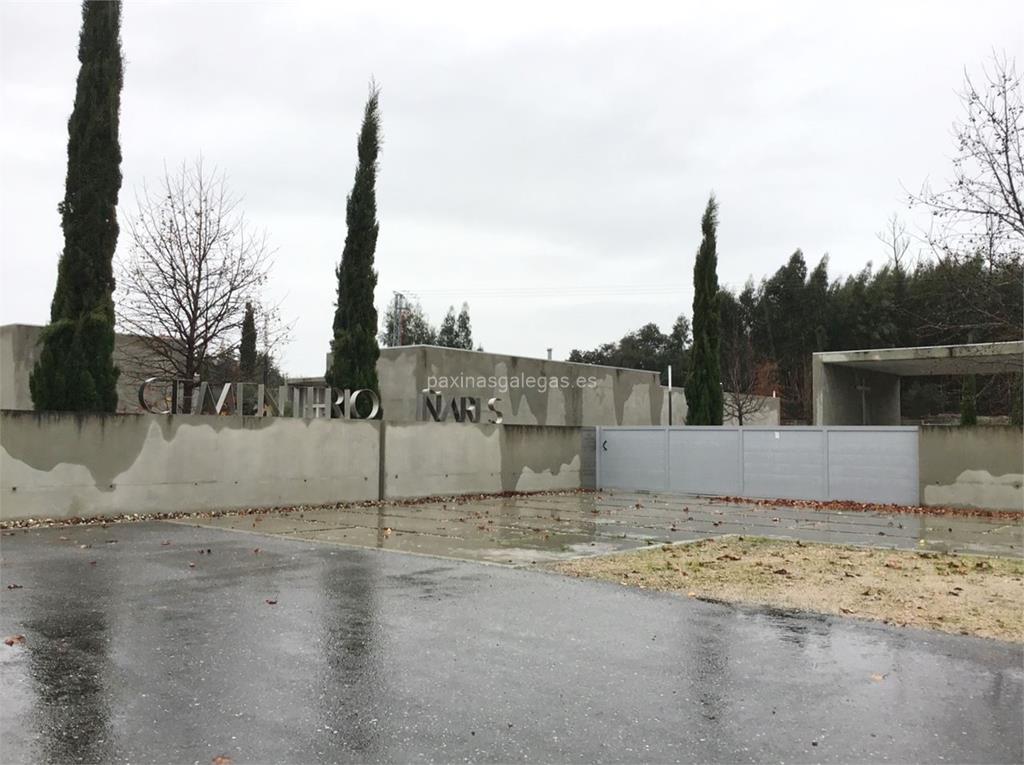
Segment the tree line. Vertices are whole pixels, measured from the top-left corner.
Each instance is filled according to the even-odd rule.
[[[803,252],[797,249],[779,269],[756,283],[751,279],[739,291],[723,287],[717,291],[720,335],[719,376],[726,392],[780,396],[787,420],[812,421],[810,357],[814,352],[1021,340],[1024,311],[1024,270],[1020,256],[1003,257],[981,251],[958,258],[925,258],[911,264],[906,256],[912,241],[898,223],[888,229],[897,232],[894,252],[879,269],[868,263],[859,273],[830,279],[826,255],[810,267]],[[569,360],[658,371],[667,385],[666,368],[671,364],[678,380],[687,380],[694,355],[686,315],[680,315],[667,335],[653,322],[590,351],[573,350]],[[962,396],[961,380],[925,377],[910,379],[904,387],[904,408],[908,416],[917,417],[959,409]],[[978,389],[968,400],[979,412],[995,414],[1011,412],[1017,402],[1019,381],[1009,375],[994,375],[967,382]]]
[[[415,345],[429,345],[468,350],[474,350],[474,341],[468,303],[464,302],[457,316],[454,306],[450,306],[439,327],[433,326],[419,302],[400,293],[396,293],[385,313],[383,325],[378,337],[381,345],[392,347]],[[484,350],[479,345],[475,350]]]

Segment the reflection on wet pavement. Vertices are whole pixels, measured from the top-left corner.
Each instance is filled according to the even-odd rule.
[[[477,499],[463,504],[432,502],[364,507],[286,511],[268,514],[181,520],[189,523],[320,541],[517,565],[525,565],[636,548],[646,545],[700,539],[727,534],[757,535],[844,544],[1020,557],[1024,551],[1024,524],[984,518],[823,510],[722,503],[699,497],[603,492],[559,495],[533,495]]]
[[[236,762],[552,761],[843,762],[883,761],[1020,762],[1024,756],[1020,718],[1024,697],[1023,649],[1019,645],[815,616],[731,607],[529,570],[321,544],[291,535],[261,536],[178,524],[153,522],[20,531],[1,540],[3,584],[18,583],[21,589],[0,589],[0,632],[25,635],[25,645],[0,646],[0,728],[3,762],[208,762],[223,754]],[[552,507],[529,500],[541,516]]]

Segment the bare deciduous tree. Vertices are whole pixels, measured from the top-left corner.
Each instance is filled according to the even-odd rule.
[[[894,268],[907,272],[907,254],[910,248],[912,240],[905,224],[894,212],[887,221],[884,229],[876,234],[877,239],[886,247],[888,257]]]
[[[158,191],[152,192],[145,186],[136,197],[138,211],[128,222],[129,246],[127,254],[118,264],[117,322],[123,331],[139,336],[138,361],[151,373],[191,382],[209,360],[236,350],[247,300],[256,302],[272,263],[265,232],[251,230],[238,206],[238,199],[230,194],[224,175],[207,171],[201,158],[172,172],[166,170]]]
[[[750,419],[766,409],[777,372],[775,362],[763,361],[757,364],[752,343],[748,335],[740,334],[723,348],[722,380],[723,386],[723,415],[725,420],[734,422],[739,426],[748,425]]]
[[[1019,291],[1024,257],[1024,89],[1014,59],[995,53],[983,74],[984,82],[979,86],[966,72],[961,97],[964,114],[952,127],[956,149],[951,180],[938,190],[926,182],[919,194],[910,194],[910,204],[931,212],[931,223],[923,237],[939,258],[938,272],[965,310],[956,312],[939,330],[958,330],[969,343],[976,334],[997,338],[1020,338],[1022,321],[1015,300],[1009,298]],[[977,276],[965,280],[964,272]]]
[[[984,71],[985,83],[979,88],[966,72],[961,99],[965,113],[953,128],[957,154],[953,158],[953,177],[946,186],[937,190],[926,183],[919,195],[911,195],[911,202],[929,209],[936,220],[931,232],[930,241],[939,253],[955,256],[985,250],[997,255],[1019,254],[1024,237],[1024,146],[1021,139],[1024,128],[1024,94],[1014,60],[1002,55],[994,55],[990,65]]]

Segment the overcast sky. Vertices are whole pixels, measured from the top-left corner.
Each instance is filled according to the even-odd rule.
[[[296,325],[282,365],[291,374],[321,374],[332,327],[335,265],[343,246],[345,198],[352,185],[357,132],[370,76],[380,82],[384,139],[379,179],[378,310],[400,289],[417,293],[432,321],[438,323],[449,305],[469,301],[475,339],[489,351],[564,358],[573,347],[590,348],[654,320],[667,332],[679,312],[690,313],[692,268],[704,203],[712,189],[720,199],[719,278],[734,287],[772,272],[799,246],[812,263],[828,252],[834,277],[885,259],[875,235],[893,211],[905,212],[903,189],[947,174],[963,68],[976,71],[992,50],[1024,51],[1024,5],[1014,2],[789,4],[476,3],[125,3],[122,34],[126,65],[121,127],[124,178],[119,216],[130,215],[140,183],[197,154],[226,172],[251,222],[265,228],[278,254],[269,296]],[[62,239],[56,207],[63,195],[68,117],[73,103],[80,10],[78,4],[0,4],[2,73],[0,187],[0,323],[45,323]]]

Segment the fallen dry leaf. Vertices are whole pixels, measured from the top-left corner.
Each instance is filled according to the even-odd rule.
[[[261,548],[255,548],[253,551],[254,554],[259,554],[261,550],[259,549]]]
[[[171,543],[169,540],[165,540],[160,543],[162,547],[163,546],[167,546],[171,544]]]
[[[275,605],[279,602],[278,601],[277,599],[266,599],[265,602],[269,605]]]
[[[385,537],[390,537],[392,533],[392,528],[388,527],[383,530],[383,532]]]
[[[14,635],[6,638],[5,637],[4,644],[8,646],[21,645],[25,644],[25,637],[22,635]]]
[[[232,765],[232,760],[229,756],[223,755],[217,755],[212,760],[212,765]]]
[[[878,674],[880,673],[872,673],[870,679],[874,682],[883,682],[886,677],[887,677],[888,673]]]

